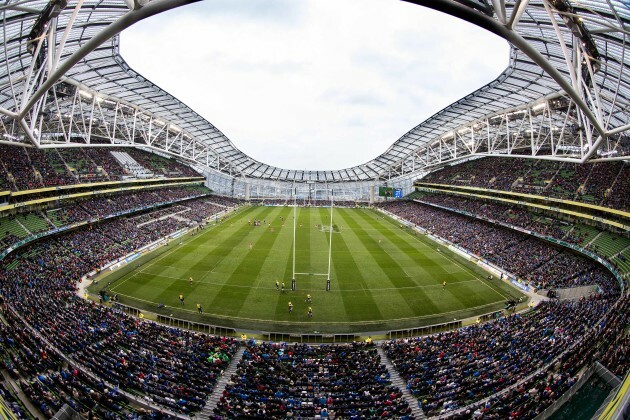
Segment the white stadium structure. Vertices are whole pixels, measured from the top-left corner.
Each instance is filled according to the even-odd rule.
[[[163,0],[135,2],[85,0],[76,2],[7,1],[2,10],[4,29],[2,43],[4,65],[0,69],[0,106],[2,142],[29,144],[39,148],[130,146],[147,148],[169,154],[192,163],[207,174],[209,185],[216,191],[245,198],[284,196],[294,187],[325,192],[334,186],[337,193],[349,199],[369,199],[375,185],[395,184],[411,192],[413,181],[437,166],[475,156],[492,155],[530,157],[577,162],[624,159],[630,154],[628,135],[630,119],[630,58],[626,51],[630,13],[627,1],[539,1],[463,0],[411,1],[468,21],[505,39],[511,46],[509,67],[491,82],[413,127],[380,155],[365,164],[339,170],[293,170],[271,166],[247,156],[213,124],[129,67],[119,52],[119,33],[138,21],[190,2]]]

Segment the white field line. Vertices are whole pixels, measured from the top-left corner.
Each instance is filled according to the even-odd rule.
[[[246,317],[230,316],[220,314],[216,314],[208,312],[204,312],[204,315],[209,315],[218,318],[232,320],[241,320],[261,322],[265,323],[284,324],[309,324],[316,323],[320,325],[331,325],[335,324],[356,325],[361,325],[376,324],[409,320],[416,320],[452,314],[456,314],[460,312],[479,309],[495,305],[499,302],[495,302],[491,303],[463,309],[421,316],[413,317],[393,318],[378,320],[354,321],[330,321],[326,322],[310,321],[288,321],[272,319],[250,318]],[[118,295],[129,298],[133,300],[151,304],[156,306],[158,305],[154,302],[146,300],[123,294]],[[180,306],[171,306],[165,305],[164,307],[192,313],[197,313],[197,310],[183,309]]]

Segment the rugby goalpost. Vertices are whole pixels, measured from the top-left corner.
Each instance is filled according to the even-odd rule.
[[[329,232],[330,236],[329,240],[328,261],[328,266],[327,273],[308,273],[296,272],[296,238],[297,216],[297,189],[294,187],[293,192],[294,201],[293,206],[294,209],[293,216],[294,221],[293,226],[293,259],[292,291],[296,291],[296,275],[304,275],[325,276],[327,277],[326,286],[326,291],[330,291],[330,280],[332,253],[333,220],[334,196],[333,190],[331,190],[330,217],[330,221]]]

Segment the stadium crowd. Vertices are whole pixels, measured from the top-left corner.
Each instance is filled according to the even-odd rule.
[[[170,188],[92,198],[45,212],[61,225],[104,217],[131,210],[146,209],[133,214],[93,224],[55,236],[49,236],[17,250],[0,262],[0,353],[4,367],[44,417],[52,417],[65,403],[88,418],[169,418],[159,410],[143,410],[120,391],[130,391],[166,409],[185,414],[198,413],[239,346],[235,340],[176,329],[129,316],[118,309],[78,298],[77,283],[83,275],[152,242],[237,204],[238,200],[207,195],[201,188]],[[410,202],[389,202],[382,207],[499,265],[537,287],[548,288],[598,284],[605,292],[597,297],[571,302],[546,301],[528,313],[506,316],[493,321],[434,336],[386,342],[383,347],[428,415],[447,414],[463,418],[533,418],[576,382],[580,368],[597,359],[619,377],[630,369],[630,346],[621,331],[628,325],[629,301],[627,294],[614,304],[620,290],[616,280],[598,264],[525,234],[426,205]],[[411,411],[400,390],[393,385],[374,345],[366,343],[314,346],[250,342],[214,413],[218,417],[372,417],[411,418]],[[14,148],[0,156],[0,185],[21,189],[77,182],[66,161],[73,156],[84,173],[99,172],[93,179],[114,179],[123,175],[110,153],[99,150],[82,151],[81,156]],[[432,198],[432,203],[457,208],[552,235],[566,234],[558,225],[538,222],[525,211],[456,200],[451,197]],[[522,180],[514,179],[514,167],[507,166],[491,176],[487,172],[470,175],[469,182],[518,189],[539,188],[537,177],[557,177],[561,169],[549,163],[537,164],[537,176],[524,169]],[[615,193],[629,187],[627,180],[610,180],[582,168],[578,188],[608,204]],[[178,168],[179,163],[140,153],[135,159],[145,166],[168,175],[191,174]],[[17,415],[25,410],[11,392],[0,386],[1,393]],[[2,246],[18,238],[10,233],[2,238]],[[628,169],[621,165],[617,178]],[[625,206],[623,198],[614,205]],[[565,190],[576,186],[564,183]],[[559,363],[548,363],[560,356]]]
[[[603,267],[595,262],[520,232],[428,205],[409,201],[398,201],[381,204],[380,207],[464,248],[505,269],[517,277],[529,282],[531,286],[541,289],[558,288],[597,284],[603,289],[604,294],[618,294],[619,285],[612,275]]]
[[[129,148],[85,149],[81,148],[63,149],[50,149],[44,150],[14,146],[0,145],[0,186],[1,190],[21,191],[46,187],[78,184],[87,182],[120,181],[127,174],[125,168],[112,156],[111,151],[126,152],[135,160],[158,176],[167,177],[200,177],[199,173],[188,166],[180,163],[175,160],[137,149]]]
[[[3,304],[3,314],[7,322],[0,324],[0,354],[2,358],[2,365],[32,403],[45,417],[50,418],[66,403],[86,418],[114,418],[116,414],[130,419],[145,418],[149,412],[129,406],[127,399],[113,387],[108,386],[100,380],[95,380],[83,371],[73,367],[65,367],[64,360],[49,347],[39,336],[32,334],[17,316]],[[13,402],[11,406],[13,412],[20,418],[28,418],[27,411],[11,391],[7,390],[2,394],[6,401],[8,396]]]
[[[574,244],[598,254],[607,260],[620,271],[619,262],[615,257],[619,258],[623,250],[629,242],[619,234],[597,230],[589,237],[589,232],[592,228],[582,230],[583,226],[578,223],[562,221],[550,216],[537,214],[524,209],[500,203],[490,202],[465,197],[439,194],[422,194],[418,201],[432,204],[464,212],[496,222],[515,226],[550,237]],[[605,247],[601,249],[598,243],[594,243],[594,239],[600,238]],[[538,284],[545,283],[540,278]],[[577,281],[574,285],[580,285]],[[558,262],[555,259],[552,263]],[[619,245],[614,243],[619,241]]]
[[[456,414],[447,415],[453,419],[501,419],[505,418],[534,419],[576,383],[580,376],[582,369],[596,361],[600,362],[619,378],[623,378],[630,368],[630,345],[623,332],[630,321],[630,298],[627,294],[615,303],[608,316],[596,323],[594,328],[586,330],[582,339],[575,339],[573,345],[569,345],[570,351],[562,353],[557,362],[540,370],[515,385],[499,389],[496,393],[482,401],[468,406]],[[567,319],[573,316],[568,314]]]
[[[410,407],[403,397],[401,390],[391,384],[389,373],[381,361],[374,344],[357,342],[345,345],[333,345],[311,346],[303,344],[289,345],[285,343],[258,343],[251,341],[248,345],[235,373],[226,387],[215,411],[220,417],[235,418],[253,417],[264,418],[284,418],[288,417],[303,418],[327,417],[348,418],[410,418]]]
[[[250,200],[252,204],[267,205],[275,205],[280,206],[287,205],[291,206],[295,203],[293,199],[275,199],[265,198],[263,199],[255,198]],[[307,199],[301,198],[297,200],[298,206],[311,207],[330,207],[331,199]],[[360,202],[349,200],[335,200],[333,201],[335,207],[349,207],[351,208],[356,207],[361,204],[367,204],[364,202]]]
[[[418,338],[387,342],[383,346],[396,368],[405,378],[412,393],[421,400],[424,412],[430,416],[457,409],[489,396],[515,383],[551,361],[585,334],[606,312],[610,304],[607,300],[588,299],[577,302],[565,303],[550,301],[541,303],[534,312],[524,315],[510,315],[488,323],[462,328],[453,332]]]
[[[0,263],[0,290],[3,297],[25,321],[66,355],[95,374],[110,386],[142,393],[149,400],[172,410],[186,413],[200,411],[218,376],[237,349],[236,340],[187,332],[136,319],[116,310],[80,299],[76,295],[77,283],[83,275],[138,248],[180,228],[187,223],[171,218],[157,219],[139,228],[133,219],[119,218],[53,237],[49,237],[20,249],[11,254]],[[74,380],[59,370],[52,376],[42,366],[38,371],[39,377],[25,387],[45,405],[40,407],[44,411],[58,408],[58,400],[42,390],[60,381]],[[207,208],[209,215],[224,208],[210,204]],[[32,349],[41,349],[42,345],[33,345]]]
[[[566,162],[538,161],[500,157],[488,157],[450,166],[432,173],[421,179],[421,182],[485,188],[545,195],[565,199],[594,203],[626,211],[630,210],[630,165],[621,161],[580,165]]]
[[[196,186],[188,187],[172,187],[153,189],[141,191],[128,191],[101,197],[91,197],[42,212],[35,211],[29,214],[40,219],[47,227],[40,231],[50,230],[80,222],[93,221],[128,212],[146,211],[158,207],[165,207],[160,213],[141,214],[135,225],[157,219],[166,214],[173,216],[162,224],[170,223],[170,227],[180,229],[193,222],[198,223],[212,215],[220,212],[226,208],[235,206],[239,200],[215,196],[208,196],[208,190],[203,187]],[[0,240],[0,249],[5,249],[22,239],[8,232],[4,232]],[[184,212],[179,217],[174,217],[178,208]],[[7,216],[13,220],[16,216]],[[164,233],[163,228],[157,233]],[[130,232],[133,227],[124,231]],[[186,204],[181,207],[182,202]]]

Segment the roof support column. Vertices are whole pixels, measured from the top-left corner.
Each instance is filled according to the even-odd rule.
[[[409,2],[447,13],[481,27],[505,39],[525,54],[545,71],[549,76],[553,78],[556,82],[576,104],[583,115],[593,127],[599,136],[589,149],[582,157],[581,162],[585,161],[593,155],[602,142],[607,137],[607,133],[582,96],[546,58],[520,35],[511,28],[492,18],[453,0],[404,0]]]

